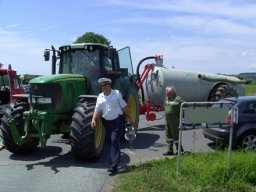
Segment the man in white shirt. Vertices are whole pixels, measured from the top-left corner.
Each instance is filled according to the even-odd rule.
[[[100,78],[98,81],[102,89],[102,93],[99,94],[97,98],[96,105],[91,124],[92,128],[96,126],[96,119],[101,116],[104,127],[111,133],[111,141],[110,168],[108,171],[112,173],[116,173],[118,165],[120,161],[121,152],[120,151],[120,138],[122,134],[123,129],[122,124],[123,126],[123,112],[126,116],[128,125],[133,123],[127,106],[127,103],[123,100],[121,92],[118,90],[111,89],[111,79],[107,78]]]

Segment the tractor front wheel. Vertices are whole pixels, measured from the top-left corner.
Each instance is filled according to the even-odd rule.
[[[105,140],[105,130],[100,118],[97,120],[95,128],[92,128],[90,122],[91,124],[92,116],[94,111],[95,105],[95,103],[88,103],[84,102],[86,103],[79,103],[75,109],[75,111],[72,118],[71,129],[70,139],[71,143],[71,150],[75,157],[80,160],[85,161],[96,161],[100,156],[102,152]]]
[[[17,154],[25,154],[30,153],[36,150],[37,148],[38,143],[38,139],[34,138],[30,138],[23,144],[17,144],[15,143],[11,129],[8,123],[8,119],[12,119],[15,123],[16,127],[18,130],[20,135],[22,136],[25,134],[24,129],[24,127],[23,112],[29,108],[29,107],[28,103],[22,102],[15,102],[17,103],[12,103],[9,105],[7,107],[1,120],[1,124],[0,128],[2,132],[3,143],[6,149],[11,152]]]

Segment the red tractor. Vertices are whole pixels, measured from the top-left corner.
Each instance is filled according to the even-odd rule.
[[[14,95],[17,94],[22,94],[24,93],[24,89],[21,87],[18,76],[17,75],[15,70],[12,70],[11,65],[9,65],[7,69],[5,68],[3,68],[3,64],[0,64],[0,116],[4,115],[3,114],[3,111],[5,111],[6,105],[10,103],[9,102],[16,99]]]

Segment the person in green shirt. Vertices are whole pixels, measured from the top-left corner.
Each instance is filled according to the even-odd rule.
[[[167,145],[167,151],[162,155],[174,155],[178,153],[174,153],[173,149],[173,145],[177,146],[176,147],[177,152],[178,150],[179,131],[180,111],[180,107],[182,103],[183,102],[184,102],[181,97],[176,95],[176,91],[174,87],[173,86],[170,86],[166,87],[166,95],[164,103],[165,115],[165,132]],[[181,152],[183,152],[184,151],[182,145],[181,148]]]

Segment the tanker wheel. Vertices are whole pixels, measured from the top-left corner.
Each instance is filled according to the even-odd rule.
[[[16,144],[13,138],[12,132],[10,127],[7,122],[8,118],[13,119],[20,135],[21,136],[25,135],[24,130],[23,112],[29,109],[28,103],[22,102],[15,102],[17,103],[12,103],[9,105],[7,107],[1,120],[1,124],[0,128],[2,132],[3,143],[6,149],[11,152],[17,154],[25,154],[33,152],[37,149],[38,141],[38,139],[34,138],[30,138],[26,140],[26,143],[22,144]]]
[[[209,100],[210,101],[218,101],[223,98],[232,97],[236,97],[238,95],[235,89],[229,84],[223,84],[219,85],[215,88],[213,90],[210,95]]]
[[[95,129],[91,127],[91,121],[95,106],[95,103],[79,103],[75,109],[74,112],[72,119],[71,128],[70,140],[71,144],[71,150],[75,157],[80,160],[85,161],[90,161],[92,162],[97,160],[102,152],[104,146],[105,138],[105,131],[104,127],[100,118],[98,118],[96,123],[96,127]]]

